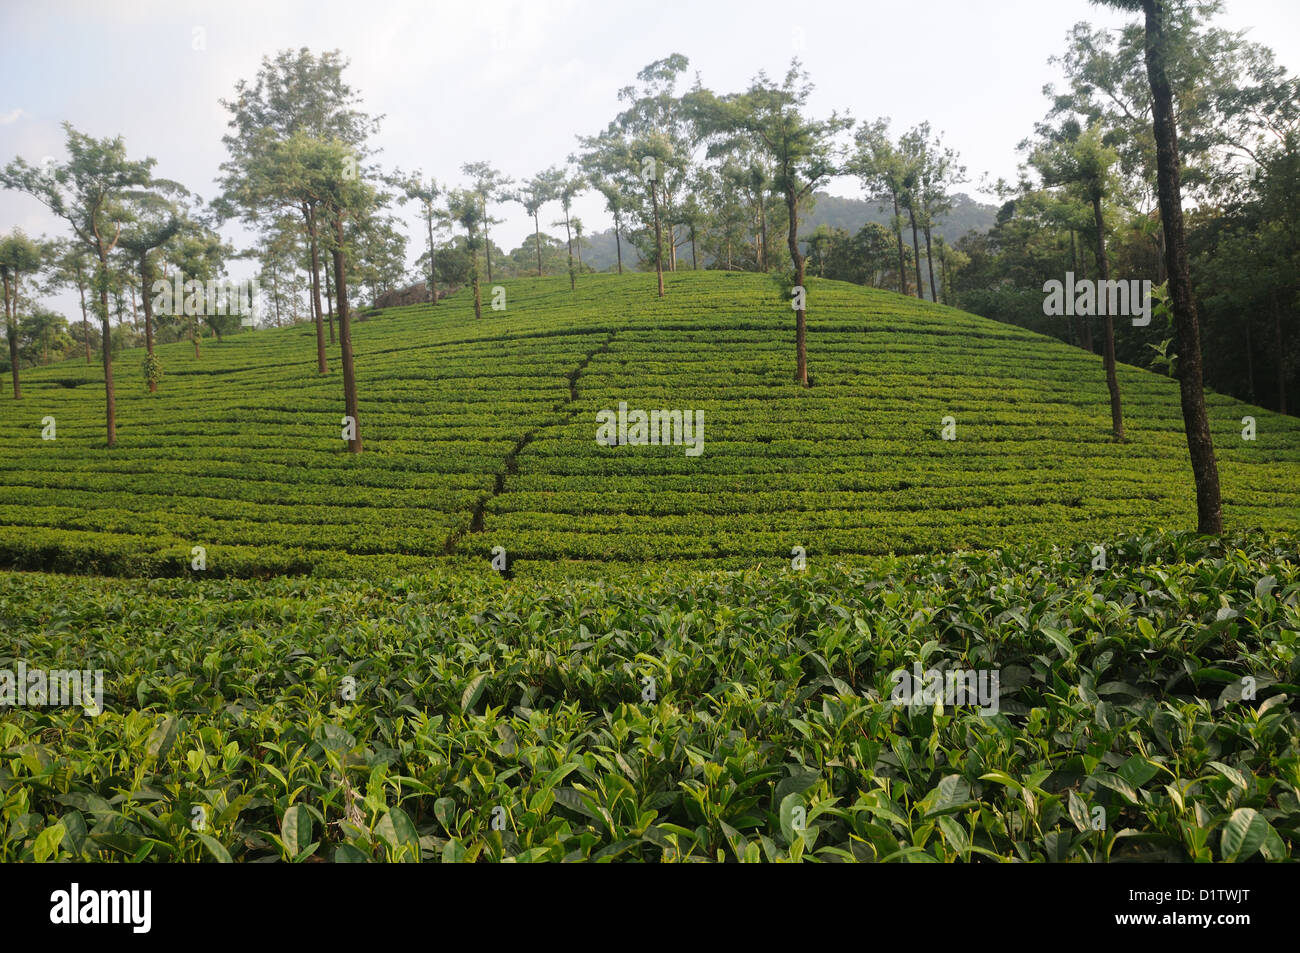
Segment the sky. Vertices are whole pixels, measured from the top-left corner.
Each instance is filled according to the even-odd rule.
[[[212,199],[229,115],[219,100],[231,97],[237,80],[254,78],[263,58],[285,48],[338,49],[351,61],[344,78],[361,94],[367,112],[385,117],[372,145],[385,169],[421,170],[442,182],[463,186],[462,162],[486,160],[519,181],[567,158],[577,147],[576,135],[601,131],[621,108],[617,95],[644,65],[673,53],[685,54],[704,85],[720,93],[742,90],[760,69],[779,78],[798,55],[816,87],[809,108],[816,116],[844,110],[860,121],[889,116],[896,134],[926,119],[962,157],[975,195],[981,176],[1014,178],[1019,158],[1015,148],[1047,110],[1041,87],[1062,77],[1048,59],[1064,50],[1067,32],[1079,20],[1114,28],[1133,17],[1079,0],[929,0],[922,3],[862,1],[787,4],[755,0],[623,0],[499,0],[396,2],[385,0],[227,0],[217,3],[188,0],[0,0],[0,161],[64,156],[62,121],[96,137],[123,135],[130,158],[154,157],[155,172]],[[1300,3],[1295,0],[1227,0],[1218,24],[1270,46],[1290,72],[1300,71]],[[61,236],[69,230],[31,197],[0,191],[0,233],[18,225],[31,235]],[[509,251],[532,233],[531,221],[517,204],[496,208],[493,241]],[[590,232],[611,224],[598,196],[588,195],[574,205]],[[410,205],[397,210],[408,223],[410,262],[424,249],[415,208]],[[861,196],[853,179],[836,179],[827,190],[836,195]],[[224,233],[241,248],[251,243],[251,233],[233,224]],[[71,315],[73,297],[63,294],[45,302]],[[232,278],[252,266],[234,263]]]

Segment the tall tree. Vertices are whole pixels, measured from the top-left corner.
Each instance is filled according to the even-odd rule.
[[[809,386],[807,365],[805,288],[805,258],[798,245],[799,204],[811,197],[818,183],[842,171],[842,162],[836,154],[838,135],[851,127],[852,120],[834,113],[827,119],[812,119],[804,114],[812,86],[796,58],[780,85],[760,72],[747,91],[718,98],[702,88],[688,94],[704,134],[716,140],[742,135],[750,138],[772,161],[775,189],[784,196],[788,222],[787,240],[794,271],[797,367],[796,378],[801,387]]]
[[[223,197],[216,205],[225,217],[239,211],[249,225],[258,225],[268,208],[292,207],[301,215],[309,246],[313,312],[316,320],[318,373],[327,373],[324,315],[321,297],[320,231],[317,207],[302,194],[287,189],[271,196],[256,186],[263,177],[267,153],[300,131],[321,141],[336,140],[348,145],[354,152],[349,161],[359,165],[369,153],[366,144],[378,129],[381,117],[370,117],[359,109],[360,97],[341,77],[348,63],[336,49],[317,56],[305,47],[298,50],[280,50],[274,59],[264,58],[254,81],[238,80],[234,99],[220,101],[230,114],[230,132],[223,137],[229,158],[221,164]]]
[[[571,291],[576,289],[576,274],[574,266],[574,259],[573,238],[571,224],[571,215],[572,203],[575,197],[585,191],[588,182],[578,175],[564,174],[556,187],[556,197],[560,201],[564,216],[563,220],[566,230],[566,238],[568,245],[568,269],[571,285]],[[558,221],[552,224],[559,225]]]
[[[7,335],[10,354],[14,400],[21,399],[18,316],[19,289],[21,278],[36,274],[42,263],[42,248],[20,230],[15,228],[10,234],[0,237],[0,281],[2,281]]]
[[[1094,125],[1085,130],[1072,123],[1068,124],[1034,153],[1031,162],[1039,171],[1046,186],[1066,185],[1077,189],[1081,197],[1092,209],[1095,234],[1095,251],[1100,282],[1108,282],[1110,278],[1109,258],[1106,247],[1107,228],[1103,207],[1115,186],[1112,168],[1118,161],[1118,154],[1104,145],[1099,127]],[[1105,371],[1110,398],[1113,436],[1116,441],[1125,440],[1120,391],[1116,371],[1114,318],[1107,308],[1103,320],[1104,342],[1103,351]]]
[[[513,179],[506,177],[487,162],[474,162],[462,164],[462,172],[471,178],[473,191],[478,195],[481,206],[481,216],[486,259],[487,281],[492,282],[492,271],[490,225],[498,221],[489,217],[488,202],[507,201],[513,196],[508,187],[513,184]]]
[[[1170,14],[1168,0],[1097,0],[1105,5],[1135,11],[1140,8],[1144,17],[1144,54],[1150,91],[1155,144],[1158,201],[1163,227],[1170,302],[1176,334],[1181,405],[1197,495],[1198,532],[1215,536],[1223,531],[1220,481],[1204,397],[1198,317],[1192,291],[1182,205],[1181,173],[1173,89],[1169,80],[1172,53],[1167,26]]]
[[[68,123],[64,123],[69,159],[35,168],[19,157],[13,160],[0,175],[0,182],[4,187],[25,192],[34,197],[70,225],[75,236],[97,259],[95,280],[102,328],[107,444],[111,448],[117,444],[109,300],[110,271],[109,254],[116,245],[128,215],[124,200],[129,192],[148,185],[155,160],[132,161],[128,159],[122,138],[95,139],[78,132]]]
[[[346,415],[351,418],[352,434],[349,443],[349,451],[358,455],[363,449],[352,341],[348,291],[349,258],[353,254],[346,237],[346,223],[370,216],[380,201],[380,191],[358,174],[357,156],[351,144],[337,139],[322,140],[297,132],[273,150],[273,164],[295,176],[303,190],[322,211],[330,229],[327,242],[334,266],[336,302]]]
[[[83,244],[68,239],[59,239],[54,243],[50,283],[51,291],[63,288],[75,288],[78,292],[82,321],[81,339],[84,347],[85,360],[88,365],[92,360],[91,341],[86,294],[88,286],[88,253]]]
[[[606,208],[613,218],[618,273],[623,274],[622,241],[628,211],[635,213],[631,197],[638,188],[639,168],[634,166],[631,150],[623,132],[613,123],[604,133],[593,137],[579,137],[584,149],[578,160],[591,185],[604,196]]]
[[[466,231],[466,250],[470,258],[470,278],[472,285],[475,317],[480,320],[482,316],[481,304],[480,279],[478,265],[479,230],[482,223],[482,212],[478,194],[471,190],[457,189],[447,193],[447,198],[449,213]]]
[[[931,292],[931,300],[939,301],[935,280],[932,230],[953,207],[953,201],[949,189],[965,180],[965,167],[959,164],[957,151],[943,146],[941,136],[936,136],[926,147],[926,161],[921,171],[919,197],[922,227],[927,248],[927,262]]]
[[[860,178],[868,194],[880,200],[889,197],[893,212],[891,227],[896,239],[898,263],[899,291],[906,296],[908,292],[900,201],[904,188],[904,163],[902,157],[890,138],[888,130],[889,120],[883,118],[860,128],[855,136],[856,150],[849,167],[853,174]]]
[[[153,283],[156,275],[155,250],[173,238],[180,230],[182,223],[177,208],[164,192],[179,194],[185,192],[175,182],[151,182],[150,188],[131,194],[132,222],[119,238],[119,246],[133,258],[138,270],[144,315],[146,344],[145,375],[148,390],[155,393],[162,371],[154,350],[153,299]]]
[[[403,183],[402,195],[398,201],[413,200],[420,201],[425,221],[427,234],[429,265],[429,279],[430,299],[435,306],[438,302],[437,281],[435,259],[435,202],[441,194],[441,190],[437,182],[432,176],[425,180],[422,173],[418,172]]]
[[[537,274],[540,278],[543,273],[540,226],[540,212],[545,204],[557,198],[564,176],[560,170],[553,166],[531,177],[514,195],[512,199],[522,205],[527,213],[534,219],[535,229],[535,247],[537,262]]]

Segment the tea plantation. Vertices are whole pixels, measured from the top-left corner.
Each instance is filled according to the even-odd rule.
[[[15,709],[0,719],[0,781],[6,821],[0,859],[195,860],[860,860],[1276,860],[1294,857],[1300,838],[1300,724],[1292,701],[1300,690],[1300,536],[1271,539],[1117,538],[1106,572],[1091,571],[1092,549],[1039,547],[992,554],[874,559],[860,567],[793,572],[623,571],[598,581],[502,579],[491,573],[440,572],[376,584],[318,580],[115,580],[32,574],[0,575],[1,666],[104,669],[103,713],[89,718],[80,707]],[[1001,699],[992,714],[964,706],[894,704],[890,672],[915,666],[999,668]]]
[[[101,370],[75,361],[24,373],[24,400],[0,402],[0,860],[167,861],[1276,861],[1296,858],[1300,836],[1300,421],[1207,394],[1230,530],[1222,539],[1199,538],[1175,381],[1121,366],[1127,443],[1112,443],[1101,359],[1026,331],[885,292],[828,282],[809,283],[809,390],[794,386],[793,320],[777,285],[754,275],[670,274],[668,298],[655,298],[653,275],[505,282],[507,308],[476,318],[466,297],[366,316],[354,329],[364,455],[344,452],[340,372],[317,376],[312,327],[270,330],[159,348],[166,376],[149,396],[131,351],[117,362],[119,447],[105,448]],[[703,448],[597,443],[597,414],[620,408],[703,413]],[[6,702],[4,671],[101,671],[102,697],[64,705]],[[998,673],[984,702],[898,698],[899,671]],[[508,572],[492,569],[493,548],[505,550]],[[1256,440],[1242,439],[1244,416],[1256,418]]]
[[[343,575],[418,571],[443,558],[484,564],[502,546],[513,571],[551,571],[561,562],[691,561],[709,567],[788,563],[797,545],[814,558],[1100,539],[1143,526],[1194,529],[1194,500],[1175,382],[1144,370],[1120,367],[1129,443],[1113,444],[1101,359],[1042,336],[895,294],[830,281],[810,283],[810,390],[794,385],[793,316],[775,284],[754,274],[688,273],[671,276],[669,297],[657,299],[652,276],[585,276],[570,293],[567,278],[506,282],[506,309],[475,318],[465,293],[438,305],[393,310],[354,327],[364,454],[355,459],[343,450],[341,374],[316,375],[312,327],[261,331],[206,344],[198,360],[187,342],[159,349],[166,376],[157,395],[147,395],[132,352],[117,365],[119,447],[104,447],[102,370],[75,362],[27,372],[22,402],[5,401],[0,426],[0,567],[154,576],[188,573],[193,546],[204,546],[209,576],[244,576],[283,572]],[[1300,422],[1210,394],[1211,424],[1221,465],[1228,526],[1296,529],[1300,515]],[[703,453],[689,457],[681,446],[600,446],[595,414],[632,408],[700,411],[704,420]],[[1255,441],[1241,439],[1246,414],[1258,421]],[[55,417],[56,439],[42,441],[42,418]]]

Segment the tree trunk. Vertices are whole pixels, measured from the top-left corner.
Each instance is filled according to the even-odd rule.
[[[1124,435],[1120,392],[1117,380],[1114,335],[1114,321],[1108,309],[1103,318],[1104,342],[1104,363],[1111,408],[1113,437],[1116,441],[1124,441]],[[1097,233],[1096,245],[1099,279],[1099,290],[1109,279],[1108,260],[1105,249],[1104,220],[1100,194],[1093,194],[1094,221]],[[1101,298],[1101,290],[1097,296],[1098,304]]]
[[[938,299],[936,288],[932,257],[931,230],[931,225],[924,225],[924,234],[926,239],[927,251],[927,266],[931,292],[931,300],[937,303]]]
[[[618,213],[614,212],[614,220],[617,258],[618,264],[618,274],[623,275],[623,269],[621,255],[620,220]]]
[[[201,357],[201,349],[200,345],[201,337],[201,327],[192,315],[190,321],[191,337],[194,348],[196,360]]]
[[[901,216],[899,210],[897,192],[891,192],[894,212],[894,217],[899,265],[900,292],[904,295],[908,295]]]
[[[693,222],[690,226],[690,238],[692,253],[692,270],[698,270],[697,250],[696,239],[696,229]]]
[[[1152,95],[1153,124],[1156,143],[1158,196],[1165,241],[1166,264],[1178,349],[1181,405],[1197,494],[1198,532],[1215,536],[1223,531],[1221,494],[1217,465],[1205,406],[1198,321],[1192,292],[1182,209],[1179,156],[1172,94],[1166,70],[1167,42],[1164,32],[1165,0],[1141,0],[1145,16],[1145,58]]]
[[[150,281],[149,283],[150,271],[147,261],[147,256],[142,254],[139,268],[142,286],[142,302],[144,314],[147,355],[151,364],[154,357],[154,341],[152,320],[153,316],[151,299],[149,295]],[[157,384],[151,375],[147,383],[149,392],[154,394],[157,390]]]
[[[759,188],[758,199],[760,226],[759,266],[761,271],[767,271],[769,266],[767,255],[768,242],[767,237],[765,200],[763,190]]]
[[[651,190],[656,243],[656,268],[659,297],[664,297],[664,289],[662,259],[662,242],[657,190],[657,185],[652,183]]]
[[[315,217],[310,206],[304,206],[303,210],[308,229],[311,261],[311,285],[313,312],[316,326],[318,366],[318,373],[322,375],[328,373],[324,335],[323,318],[320,289],[320,266]]]
[[[566,240],[568,259],[568,271],[571,283],[571,291],[576,290],[576,282],[573,258],[573,244],[568,209],[565,210]]]
[[[797,196],[792,192],[786,192],[786,202],[789,220],[788,244],[794,267],[794,282],[797,292],[803,292],[805,276],[805,257],[799,252],[797,236],[798,223]],[[809,387],[807,368],[806,335],[806,312],[804,307],[798,307],[796,313],[797,380],[802,387]]]
[[[11,305],[10,277],[6,268],[3,280],[4,305],[11,364],[14,399],[18,400],[22,399],[21,391],[17,333],[16,323],[15,319],[17,282],[15,277],[13,288],[13,295],[14,301]]]
[[[117,444],[115,416],[115,392],[112,371],[112,348],[107,281],[108,271],[107,253],[103,249],[101,241],[99,252],[101,275],[100,290],[103,348],[103,361],[105,384],[107,445],[111,449]]]
[[[89,329],[84,285],[79,270],[78,275],[78,287],[80,299],[80,304],[83,316],[83,336],[85,348],[85,356],[87,364],[91,363],[92,358],[90,340],[90,333]]]
[[[279,278],[278,269],[273,267],[272,272],[273,302],[275,310],[275,324],[277,328],[282,327],[281,312],[281,302],[280,300],[281,290],[279,286]]]
[[[329,342],[332,347],[336,342],[335,338],[334,319],[334,306],[332,298],[331,285],[331,266],[332,256],[330,261],[325,261],[323,269],[325,284],[325,296],[327,320],[329,331]]]
[[[940,246],[941,277],[940,289],[943,293],[942,296],[942,303],[947,305],[949,301],[949,278],[946,263],[946,243]]]
[[[539,279],[542,275],[542,261],[540,241],[540,226],[538,214],[534,213],[535,227],[535,243],[537,262],[537,272]]]
[[[490,229],[486,209],[486,193],[482,197],[482,208],[484,227],[486,264],[488,282],[492,283],[491,252]]]
[[[919,248],[918,231],[913,209],[908,206],[910,224],[913,237],[914,263],[916,274],[916,296],[920,299],[924,300],[922,277],[919,253]]]
[[[431,301],[436,306],[438,302],[436,275],[435,246],[434,241],[432,208],[431,203],[426,212],[426,221],[428,234],[430,265],[430,285]]]
[[[358,411],[357,389],[354,368],[347,295],[346,275],[344,259],[342,218],[336,219],[336,247],[331,251],[336,278],[335,283],[342,365],[345,394],[345,413],[353,419],[354,435],[349,444],[349,451],[357,455],[363,451]]]
[[[473,240],[472,231],[468,235],[469,248],[471,256],[471,273],[474,302],[474,310],[476,319],[481,319],[482,315],[481,308],[480,285],[477,252],[473,247]]]

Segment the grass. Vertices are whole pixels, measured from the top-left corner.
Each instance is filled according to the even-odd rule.
[[[1143,370],[1120,367],[1129,442],[1112,443],[1101,358],[1019,329],[898,295],[835,282],[810,281],[809,355],[813,388],[794,385],[793,318],[772,281],[753,275],[690,272],[670,276],[668,298],[656,299],[651,275],[585,275],[571,294],[565,278],[505,282],[508,308],[476,320],[463,293],[438,305],[393,309],[354,326],[365,454],[352,459],[341,442],[342,393],[335,347],[328,377],[316,375],[312,327],[266,330],[205,344],[200,360],[185,341],[159,348],[166,376],[157,395],[147,395],[134,350],[117,361],[119,447],[104,447],[101,370],[74,361],[24,372],[24,401],[7,401],[0,425],[0,567],[153,576],[188,574],[193,546],[203,546],[212,577],[306,573],[352,577],[417,572],[437,563],[485,566],[495,545],[505,548],[513,571],[539,574],[668,561],[707,568],[788,564],[797,545],[814,561],[1031,543],[1095,541],[1144,526],[1192,529],[1195,508],[1175,382]],[[1229,527],[1291,530],[1300,518],[1300,422],[1214,394],[1208,398]],[[688,458],[680,447],[597,446],[596,412],[624,401],[632,408],[700,410],[706,423],[704,453]],[[1247,413],[1258,421],[1258,440],[1240,438]],[[41,419],[56,418],[57,440],[41,440]],[[957,440],[941,440],[941,421],[955,418]]]

